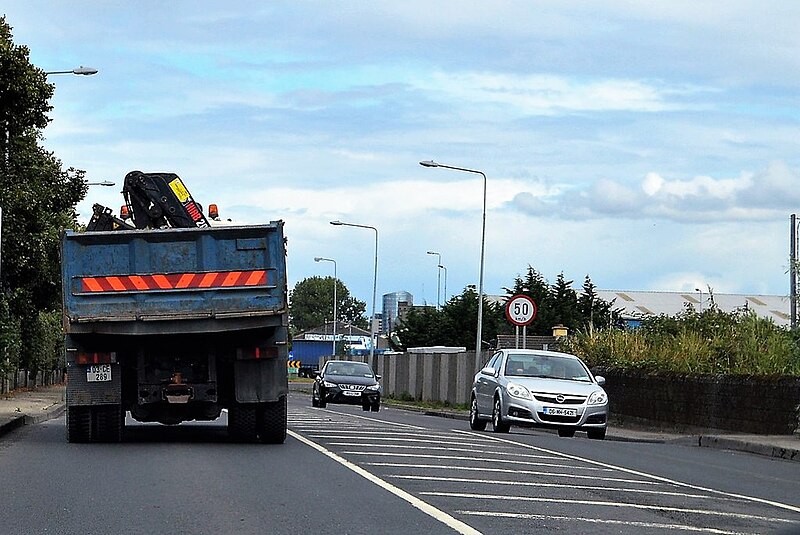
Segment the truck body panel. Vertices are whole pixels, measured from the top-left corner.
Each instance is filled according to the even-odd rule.
[[[284,442],[286,425],[288,315],[285,249],[282,221],[262,225],[85,232],[66,232],[62,241],[62,273],[65,343],[67,372],[68,438],[72,441],[120,441],[126,411],[137,420],[173,424],[188,420],[215,420],[226,407],[229,431],[235,439]]]

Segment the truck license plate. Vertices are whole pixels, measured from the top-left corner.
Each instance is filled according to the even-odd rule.
[[[102,364],[100,365],[92,365],[88,366],[87,371],[87,382],[99,382],[110,381],[112,380],[111,373],[111,364]]]

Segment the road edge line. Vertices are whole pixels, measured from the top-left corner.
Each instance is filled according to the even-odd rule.
[[[287,430],[287,434],[306,445],[318,451],[364,478],[407,502],[411,505],[463,535],[482,535],[482,533],[474,528],[401,489],[389,483],[318,444],[291,430]]]

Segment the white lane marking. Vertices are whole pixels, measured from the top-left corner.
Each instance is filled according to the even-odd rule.
[[[591,500],[550,498],[523,496],[495,495],[464,493],[442,492],[420,492],[421,495],[488,500],[568,504],[578,504],[592,506],[597,506],[646,510],[667,511],[685,514],[716,516],[749,520],[768,521],[786,523],[794,523],[794,520],[776,518],[740,513],[713,510],[684,508],[661,505],[651,505]]]
[[[384,425],[400,427],[401,428],[421,430],[426,430],[426,428],[409,424],[407,424],[367,417],[355,414],[345,413],[341,413],[327,409],[320,409],[318,408],[314,411],[319,411],[341,417],[362,419],[370,422],[384,424]]]
[[[521,460],[511,460],[481,457],[456,456],[452,455],[436,455],[407,453],[348,451],[344,451],[343,454],[377,457],[398,457],[411,458],[438,459],[459,460],[499,464],[511,464],[529,466],[568,468],[580,470],[594,471],[613,472],[614,470],[606,468],[588,467],[573,466],[561,464],[523,461]]]
[[[486,443],[472,443],[461,441],[439,440],[419,438],[373,437],[363,437],[365,441],[367,440],[371,442],[382,441],[408,442],[426,444],[446,444],[466,446],[474,445],[475,446],[486,446]],[[354,437],[346,437],[334,435],[324,435],[314,434],[314,438],[344,439],[353,440],[357,440],[362,437],[353,436]]]
[[[378,444],[359,443],[347,442],[331,442],[330,445],[352,447],[389,449],[396,448],[407,450],[446,451],[455,452],[465,452],[477,454],[484,453],[488,455],[497,455],[499,450],[483,450],[471,448],[438,447],[434,446],[415,446],[403,444],[404,445]],[[528,458],[555,459],[559,459],[558,457],[502,452],[503,456],[512,456]]]
[[[489,437],[499,443],[510,444],[514,444],[524,448],[559,456],[565,458],[582,461],[591,464],[615,469],[630,474],[648,478],[657,481],[687,488],[708,492],[761,504],[765,504],[778,508],[800,513],[800,507],[771,500],[735,493],[726,492],[711,488],[687,483],[660,476],[586,458],[526,444],[496,437]],[[480,434],[470,431],[465,431],[454,429],[454,433],[463,434],[469,436],[481,436]]]
[[[400,468],[429,469],[438,469],[458,471],[491,472],[496,473],[519,474],[534,475],[557,478],[587,479],[638,484],[645,485],[658,485],[662,484],[658,482],[619,478],[612,478],[594,475],[579,475],[568,473],[557,473],[541,471],[503,469],[497,468],[449,466],[438,465],[417,464],[371,462],[365,464],[371,466],[378,466]]]
[[[727,531],[715,528],[706,528],[687,525],[675,524],[665,524],[635,521],[630,521],[566,516],[544,515],[521,513],[512,513],[481,511],[455,511],[460,514],[474,516],[483,516],[509,518],[536,520],[553,520],[583,522],[601,524],[621,525],[625,526],[647,528],[656,528],[709,533],[721,535],[759,535],[757,534]]]
[[[390,492],[425,513],[463,535],[482,535],[479,531],[414,496],[341,457],[322,446],[288,429],[287,434],[318,451],[371,482]]]
[[[737,502],[742,502],[739,500],[717,496],[693,494],[670,491],[616,487],[535,482],[489,480],[485,479],[462,478],[427,476],[405,475],[391,475],[390,478],[437,482],[447,482],[495,485],[522,487],[520,486],[566,489],[602,491],[670,496],[676,497]]]
[[[335,435],[356,435],[371,436],[375,435],[407,437],[408,436],[415,436],[415,431],[397,431],[378,428],[368,428],[356,427],[345,429],[341,428],[331,429],[329,425],[324,432],[320,427],[315,428],[320,433],[326,433],[331,436]],[[423,436],[427,438],[446,438],[451,439],[456,438],[460,439],[463,437],[455,437],[451,434],[445,432],[443,433],[427,433]],[[489,444],[495,444],[490,440],[484,439],[479,441]],[[327,437],[327,434],[320,434],[321,437]]]

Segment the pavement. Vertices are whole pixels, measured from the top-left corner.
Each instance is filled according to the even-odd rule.
[[[695,428],[687,429],[664,428],[652,422],[631,419],[612,418],[607,431],[606,440],[654,443],[671,443],[747,452],[754,454],[800,462],[800,435],[762,435],[733,433],[728,431]],[[0,437],[21,426],[34,424],[61,416],[65,410],[65,384],[20,390],[0,395]],[[387,400],[392,407],[423,413],[429,415],[464,420],[468,420],[468,411],[446,408],[433,409]],[[310,385],[293,384],[291,390],[302,392]]]

